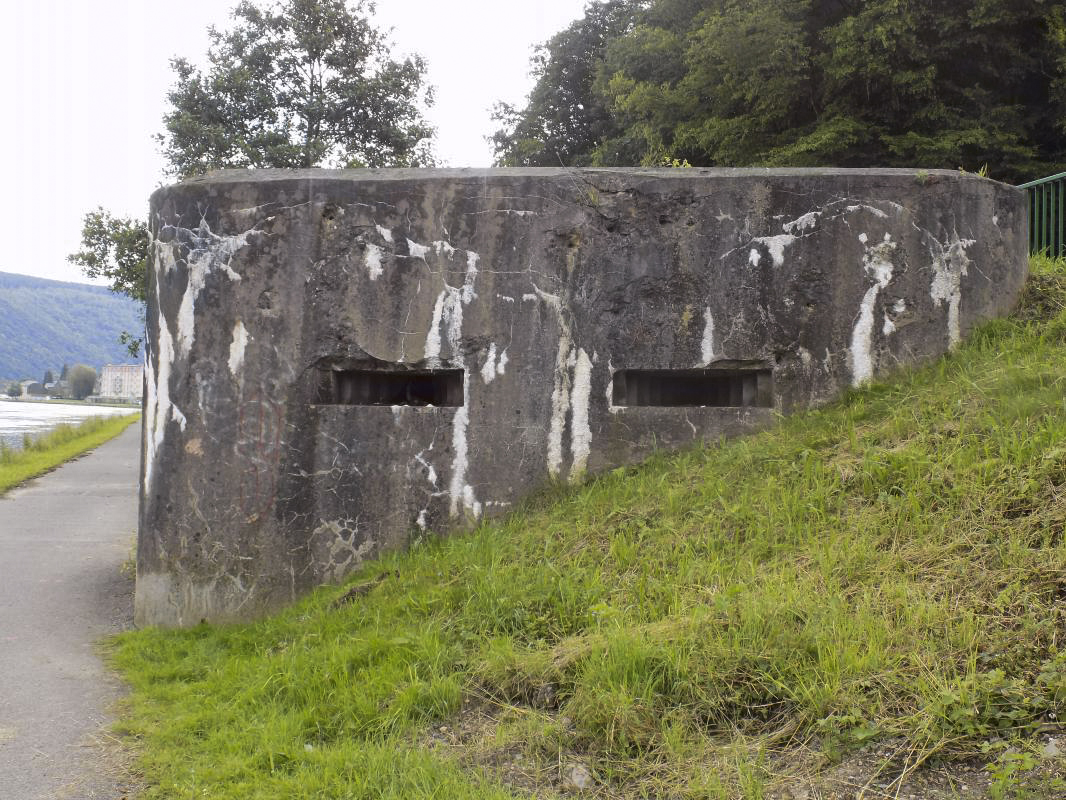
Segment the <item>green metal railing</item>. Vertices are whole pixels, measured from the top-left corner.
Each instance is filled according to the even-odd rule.
[[[1032,254],[1045,253],[1054,257],[1066,256],[1066,172],[1020,185],[1018,188],[1026,190],[1029,216],[1029,249]]]

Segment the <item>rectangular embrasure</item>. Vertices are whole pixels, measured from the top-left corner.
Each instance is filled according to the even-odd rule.
[[[389,370],[350,369],[331,371],[328,403],[339,405],[402,406],[429,406],[458,407],[464,404],[464,371],[460,369],[432,370]]]
[[[612,404],[621,407],[633,406],[684,407],[773,407],[772,370],[766,369],[715,370],[711,369],[669,370],[653,369],[625,369],[613,374]]]

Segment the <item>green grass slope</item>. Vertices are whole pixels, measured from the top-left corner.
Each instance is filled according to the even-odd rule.
[[[76,425],[61,424],[52,430],[35,438],[29,438],[25,446],[17,450],[8,448],[0,441],[0,496],[9,489],[21,483],[46,472],[116,437],[132,424],[140,421],[140,414],[127,414],[122,416],[108,417],[91,417]]]
[[[1027,745],[1066,711],[1066,543],[1066,265],[1038,262],[1020,313],[985,326],[950,357],[849,396],[832,407],[790,418],[760,435],[654,459],[643,467],[608,473],[577,489],[546,493],[507,519],[365,565],[347,602],[336,602],[346,590],[325,588],[287,612],[258,624],[179,631],[143,630],[116,639],[112,658],[134,687],[123,729],[136,738],[150,798],[496,798],[566,794],[568,769],[576,759],[592,774],[591,795],[607,797],[762,797],[873,742],[889,743],[892,774],[905,775],[922,763],[977,755],[1000,766],[992,797],[1031,759]],[[1053,796],[1063,785],[1048,775],[1037,796]]]
[[[143,318],[140,304],[103,287],[57,281],[0,272],[0,379],[42,379],[46,370],[53,370],[57,377],[62,364],[83,363],[98,369],[105,363],[127,363],[130,358],[125,346],[118,341],[122,331],[137,333],[143,329]]]

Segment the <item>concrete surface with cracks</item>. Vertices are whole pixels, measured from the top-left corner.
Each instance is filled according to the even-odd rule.
[[[161,189],[152,198],[147,370],[136,615],[139,624],[182,625],[253,617],[289,602],[317,585],[339,581],[364,560],[428,531],[445,533],[504,510],[549,480],[578,481],[587,472],[637,462],[653,451],[756,429],[778,414],[817,405],[896,367],[933,358],[955,346],[977,322],[1010,310],[1026,273],[1025,212],[1019,190],[967,174],[900,170],[504,169],[478,170],[226,171]],[[721,379],[724,394],[703,404],[690,394]],[[673,371],[637,381],[633,370],[677,370],[682,388],[669,389]]]

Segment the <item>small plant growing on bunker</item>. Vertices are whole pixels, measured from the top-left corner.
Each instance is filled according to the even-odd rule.
[[[967,170],[962,166],[958,167],[959,172],[966,174],[971,174],[982,178],[986,178],[990,177],[989,166],[986,162],[974,172]]]
[[[584,205],[594,209],[599,207],[601,203],[600,195],[598,190],[595,186],[589,185],[585,185],[581,190],[579,197],[579,202]]]

